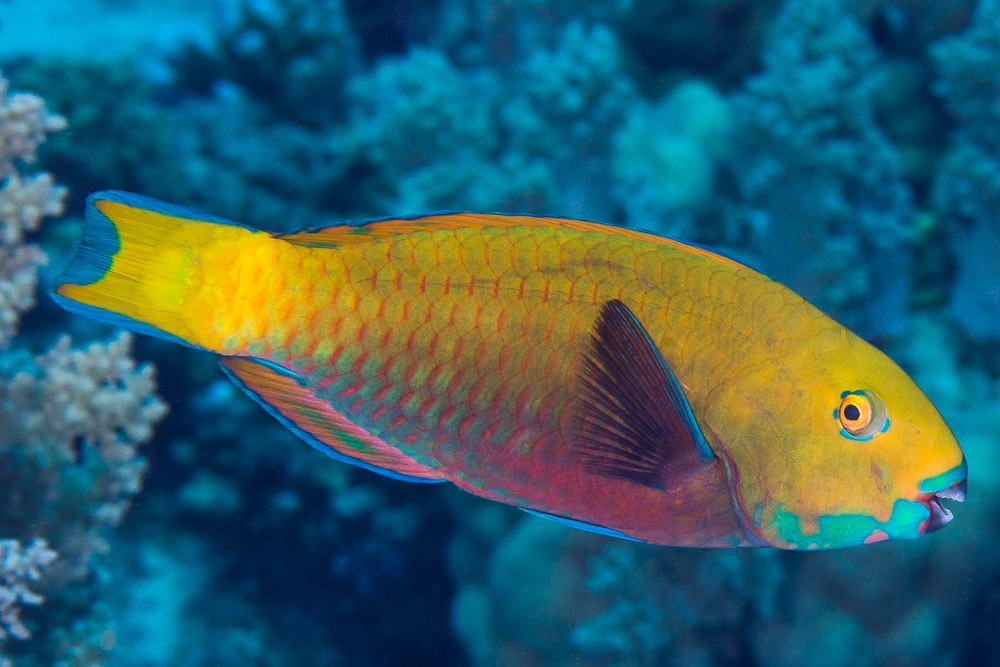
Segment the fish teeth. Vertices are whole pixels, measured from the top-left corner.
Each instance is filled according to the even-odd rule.
[[[931,515],[927,525],[926,532],[929,533],[939,530],[950,522],[953,518],[953,514],[946,508],[941,505],[940,500],[937,495],[932,495],[928,501],[928,505],[931,511]]]
[[[967,489],[967,481],[965,478],[954,483],[950,486],[940,491],[936,492],[936,496],[959,502],[963,502],[965,500]]]

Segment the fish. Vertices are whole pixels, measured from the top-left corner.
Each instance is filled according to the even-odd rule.
[[[136,194],[107,190],[88,197],[80,243],[50,293],[68,311],[215,354],[223,372],[281,423],[318,450],[336,459],[400,480],[450,483],[473,494],[592,532],[654,544],[687,547],[773,547],[804,550],[841,548],[932,533],[953,519],[941,500],[964,501],[968,468],[961,446],[931,401],[889,357],[765,274],[705,247],[641,231],[568,218],[505,214],[443,213],[273,233]]]

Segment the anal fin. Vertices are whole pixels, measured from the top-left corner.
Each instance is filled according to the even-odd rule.
[[[445,481],[441,473],[407,456],[387,443],[356,425],[317,394],[313,388],[293,374],[258,360],[238,357],[224,357],[218,362],[230,378],[279,421],[314,447],[336,459],[375,471],[386,476],[416,482],[434,482]]]
[[[573,528],[597,534],[643,543],[644,541],[621,532],[595,524],[585,522],[561,516],[535,510],[527,508],[521,507],[524,512],[542,518],[560,523]]]

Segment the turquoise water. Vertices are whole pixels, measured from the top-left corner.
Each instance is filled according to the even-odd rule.
[[[1000,2],[668,0],[429,0],[212,0],[0,0],[0,69],[10,88],[0,105],[0,591],[0,664],[27,665],[976,665],[1000,663],[999,521],[1000,398]],[[126,189],[275,231],[440,210],[546,213],[652,230],[716,247],[780,280],[884,350],[913,376],[951,425],[969,460],[969,496],[951,525],[933,535],[835,552],[804,554],[768,550],[690,551],[632,543],[578,531],[440,486],[404,484],[324,458],[285,430],[224,378],[209,355],[145,337],[121,339],[116,331],[62,312],[44,293],[77,240],[85,196],[99,189]],[[23,181],[43,172],[53,181]]]

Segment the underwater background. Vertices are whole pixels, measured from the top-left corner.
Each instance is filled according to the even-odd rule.
[[[1000,97],[1000,0],[70,0],[0,0],[0,368],[0,665],[971,665],[1000,664]],[[78,237],[84,199],[92,190],[126,189],[275,231],[439,210],[547,213],[647,229],[719,248],[779,279],[887,352],[917,380],[951,425],[969,458],[969,497],[947,529],[921,539],[826,553],[790,553],[767,549],[696,551],[649,546],[576,531],[441,485],[409,485],[328,459],[295,438],[221,375],[211,355],[120,332],[61,312],[44,293]]]

